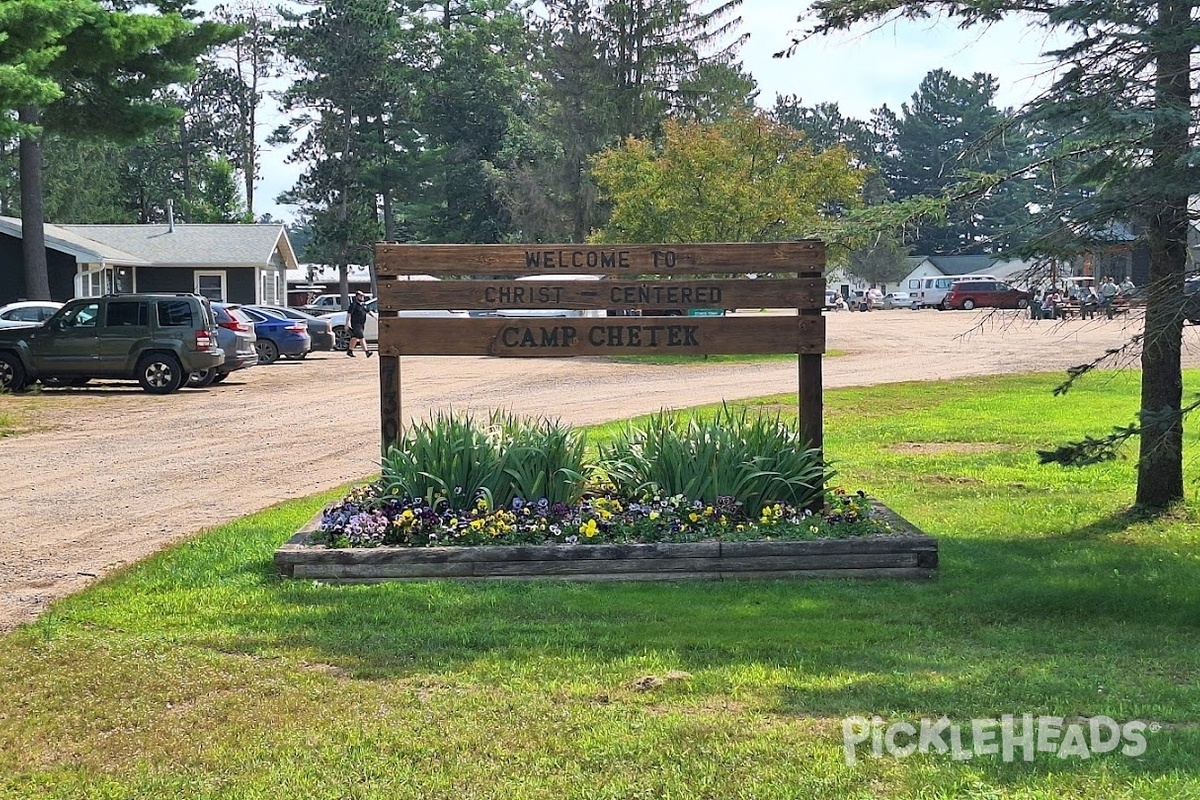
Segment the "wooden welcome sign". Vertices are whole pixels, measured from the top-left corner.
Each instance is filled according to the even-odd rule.
[[[824,291],[825,247],[819,240],[780,243],[668,245],[426,245],[379,243],[375,247],[379,294],[382,445],[384,450],[398,443],[402,426],[400,355],[444,355],[516,357],[560,357],[635,354],[799,354],[801,436],[819,449],[823,441],[821,357],[825,350]],[[505,310],[505,315],[471,318],[399,317],[397,311],[449,309],[490,312]],[[798,315],[753,317],[701,316],[706,311],[767,307],[797,309]],[[547,310],[608,310],[615,315],[588,317],[536,316]],[[689,316],[624,316],[646,310],[681,312]],[[404,280],[408,275],[432,275],[440,280]]]

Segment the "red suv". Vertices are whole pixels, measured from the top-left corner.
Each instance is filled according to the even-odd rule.
[[[999,281],[983,280],[977,281],[971,280],[954,282],[944,300],[944,306],[949,309],[958,309],[971,310],[977,307],[1012,308],[1027,308],[1031,299],[1031,294]]]

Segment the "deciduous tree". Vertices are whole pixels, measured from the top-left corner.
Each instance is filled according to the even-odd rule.
[[[645,139],[630,139],[618,147],[604,151],[596,158],[592,173],[614,207],[608,226],[594,237],[598,241],[641,242],[717,242],[782,241],[812,235],[832,205],[846,208],[858,204],[864,174],[850,164],[850,154],[839,146],[817,153],[802,133],[774,122],[761,113],[742,113],[712,124],[666,122],[661,145]]]

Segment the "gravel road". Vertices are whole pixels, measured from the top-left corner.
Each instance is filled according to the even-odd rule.
[[[376,470],[379,438],[377,360],[320,352],[301,362],[286,361],[237,373],[222,385],[160,397],[146,395],[134,384],[112,383],[43,392],[31,420],[34,430],[0,441],[0,472],[7,476],[0,511],[0,631],[32,620],[55,599],[74,592],[107,573],[208,528],[287,499],[302,497],[364,476]],[[448,406],[464,410],[503,407],[522,413],[552,414],[579,425],[668,408],[797,390],[795,362],[653,366],[588,359],[507,361],[472,358],[407,358],[402,361],[404,409],[414,417]],[[830,387],[955,378],[983,374],[1062,370],[1125,342],[1141,320],[1032,322],[1022,315],[898,310],[828,315],[828,347],[838,353],[824,361],[824,384]],[[28,404],[27,398],[0,396],[0,413]],[[1185,346],[1185,362],[1200,366],[1200,352]]]

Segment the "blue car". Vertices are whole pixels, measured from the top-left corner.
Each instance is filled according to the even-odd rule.
[[[272,364],[282,355],[297,358],[301,358],[311,350],[312,342],[305,321],[288,319],[272,316],[243,305],[240,310],[253,320],[257,339],[255,344],[258,354],[260,364]]]

